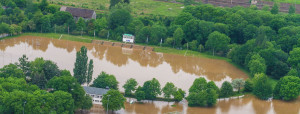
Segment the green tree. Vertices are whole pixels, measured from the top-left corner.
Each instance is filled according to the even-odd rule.
[[[205,91],[207,92],[207,96],[206,100],[208,100],[206,102],[208,107],[210,107],[214,106],[217,102],[218,95],[214,89],[209,88]]]
[[[175,31],[173,35],[174,40],[174,44],[172,45],[175,45],[176,47],[180,47],[183,45],[181,44],[184,37],[184,33],[182,29],[179,27],[175,30]]]
[[[192,5],[194,2],[194,0],[184,0],[184,5]]]
[[[135,96],[138,102],[139,101],[146,99],[145,98],[145,93],[140,85],[135,92]]]
[[[192,19],[193,19],[193,17],[191,13],[183,12],[181,13],[175,18],[174,23],[178,25],[183,25],[188,21]]]
[[[93,73],[93,69],[94,65],[93,64],[93,60],[91,59],[88,66],[87,77],[86,82],[87,80],[86,84],[87,83],[88,86],[89,84],[92,80]]]
[[[290,55],[288,59],[288,63],[293,67],[296,67],[300,62],[300,48],[299,47],[297,48],[293,48],[292,52],[291,50],[289,54]]]
[[[278,3],[276,3],[274,2],[273,6],[270,12],[273,14],[278,14],[279,10],[279,8]]]
[[[87,48],[84,46],[82,46],[80,52],[79,50],[76,54],[76,59],[75,66],[73,70],[74,74],[74,76],[80,84],[81,84],[85,83],[87,78],[86,79],[87,75],[87,63],[88,59],[87,54]]]
[[[108,27],[108,23],[105,17],[100,18],[102,19],[96,19],[95,24],[95,28],[98,29],[96,30],[100,32],[101,30],[109,28]]]
[[[245,92],[252,92],[253,88],[253,82],[249,79],[248,78],[245,82],[244,89]]]
[[[56,104],[54,106],[55,111],[56,109],[56,113],[60,113],[69,114],[73,113],[75,109],[74,103],[74,99],[72,98],[72,94],[62,91],[56,91],[52,94],[54,95],[54,101],[56,101],[52,103]]]
[[[109,28],[114,29],[120,26],[127,26],[130,22],[132,18],[130,12],[124,9],[115,9],[111,11],[108,17],[108,22]]]
[[[272,87],[270,81],[269,81],[267,76],[265,74],[261,73],[260,74],[256,74],[253,80],[253,94],[255,95],[260,99],[266,100],[272,96]]]
[[[78,31],[82,31],[82,32],[86,30],[86,25],[85,20],[81,17],[80,17],[77,22],[76,25],[76,27]]]
[[[108,8],[111,8],[115,6],[117,4],[123,1],[121,0],[110,0],[110,7]]]
[[[85,102],[93,102],[91,101],[86,101],[85,96],[85,92],[82,86],[77,82],[76,78],[75,78],[71,76],[61,76],[59,77],[55,77],[50,80],[49,81],[47,84],[47,88],[51,88],[55,91],[59,91],[60,90],[72,94],[72,98],[74,99],[75,109],[81,109],[83,106]]]
[[[199,93],[201,91],[206,90],[207,87],[207,83],[205,78],[200,77],[200,78],[195,79],[192,85],[189,89],[189,92],[192,93],[192,92]]]
[[[173,83],[169,82],[167,82],[165,86],[162,88],[162,92],[164,93],[164,98],[168,99],[168,102],[169,100],[173,94],[177,91],[177,89]]]
[[[94,80],[92,85],[91,85],[92,87],[103,88],[109,87],[110,89],[114,89],[118,90],[118,82],[115,77],[114,75],[111,75],[104,72],[101,72],[95,80]]]
[[[220,89],[218,88],[214,82],[215,81],[209,81],[207,84],[207,88],[210,89],[208,88],[215,90],[215,91],[218,95],[220,93]]]
[[[202,107],[206,106],[207,102],[206,104],[207,97],[207,93],[206,91],[202,91],[198,93],[192,92],[193,93],[189,93],[189,94],[187,98],[186,98],[188,102],[188,105],[191,106],[202,106]]]
[[[232,84],[232,87],[236,89],[238,89],[238,93],[240,93],[240,89],[244,87],[245,83],[246,82],[242,79],[234,79],[231,84]]]
[[[159,81],[157,79],[153,78],[154,79],[144,82],[143,86],[143,90],[145,93],[145,99],[149,100],[153,100],[155,99],[157,95],[161,95],[161,90]]]
[[[44,11],[49,4],[47,1],[48,0],[42,0],[39,5],[39,8],[42,10],[40,11]]]
[[[208,39],[205,44],[205,46],[206,48],[212,50],[213,52],[213,56],[216,50],[216,52],[222,51],[225,52],[228,50],[228,46],[230,41],[230,38],[224,34],[223,34],[219,32],[216,31],[212,33],[208,36]]]
[[[231,84],[227,81],[223,82],[223,83],[220,90],[220,97],[229,97],[233,95],[233,88]]]
[[[60,72],[61,76],[72,76],[70,72],[71,71],[65,70],[61,70]]]
[[[20,62],[16,65],[21,69],[22,69],[22,70],[25,75],[25,76],[29,76],[30,74],[30,62],[28,61],[28,57],[25,55],[24,55],[18,59],[19,61]]]
[[[130,0],[124,0],[124,3],[126,3],[130,4]]]
[[[258,73],[265,73],[266,71],[266,66],[264,58],[263,58],[258,54],[256,54],[252,56],[251,59],[248,64],[248,67],[252,76],[253,76]]]
[[[51,28],[50,16],[48,15],[46,15],[42,17],[41,20],[41,30],[42,28],[41,32],[50,32]]]
[[[186,93],[184,93],[186,92],[181,89],[179,89],[172,95],[174,96],[174,100],[177,102],[178,102],[182,101],[185,96]]]
[[[53,78],[55,76],[60,76],[60,74],[61,76],[60,71],[57,65],[57,64],[49,60],[46,60],[43,65],[43,69],[45,76],[46,79],[49,80]]]
[[[275,99],[279,99],[287,101],[293,100],[297,99],[300,94],[300,78],[295,76],[286,76],[282,77],[276,85],[273,93]]]
[[[83,101],[82,102],[81,109],[86,110],[88,110],[92,108],[93,106],[92,97],[88,95],[85,95]]]
[[[295,4],[290,4],[288,13],[291,14],[295,14],[296,10],[295,6],[293,5]]]
[[[128,32],[128,33],[137,35],[139,32],[144,26],[143,22],[139,19],[135,19],[129,23],[127,27],[126,25],[126,28]]]
[[[167,31],[166,27],[161,25],[155,24],[157,25],[153,25],[151,28],[150,36],[149,41],[149,43],[154,45],[158,45],[161,41],[161,40],[165,41],[163,40],[168,36],[166,35]]]
[[[123,86],[124,90],[125,88],[125,95],[129,96],[132,95],[132,91],[133,93],[136,89],[136,87],[138,84],[136,80],[132,78],[128,79],[124,85]]]
[[[10,65],[5,65],[4,67],[0,69],[0,77],[6,78],[11,77],[21,78],[25,79],[25,76],[22,70],[17,67],[17,66],[13,64],[8,64]]]
[[[109,110],[116,111],[122,109],[120,108],[125,108],[124,104],[126,100],[122,94],[117,90],[112,89],[108,91],[103,97],[101,103],[102,101],[102,106],[103,106],[105,110]]]

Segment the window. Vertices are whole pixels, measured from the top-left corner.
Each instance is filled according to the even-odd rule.
[[[99,100],[95,100],[95,102],[99,102]]]

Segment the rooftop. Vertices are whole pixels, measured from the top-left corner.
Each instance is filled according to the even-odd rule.
[[[84,89],[86,93],[90,94],[101,95],[102,95],[107,93],[108,89],[99,88],[93,87],[83,86]]]
[[[125,34],[123,35],[130,36],[134,36],[131,34]]]
[[[94,11],[95,10],[83,9],[70,7],[62,6],[60,10],[61,11],[66,11],[71,13],[72,15],[72,16],[76,17],[91,18],[92,18]]]

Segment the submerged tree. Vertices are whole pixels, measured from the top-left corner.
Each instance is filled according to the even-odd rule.
[[[164,93],[164,97],[169,100],[174,93],[175,93],[177,89],[173,83],[169,82],[167,82],[165,86],[162,88],[162,92]]]
[[[90,85],[88,84],[92,81],[93,69],[94,65],[93,64],[93,60],[91,59],[88,66],[87,77],[86,82],[87,80],[87,85]]]
[[[125,95],[132,95],[132,92],[136,90],[136,87],[138,84],[136,80],[132,78],[128,79],[124,85],[123,86],[124,90],[125,88]]]
[[[143,86],[143,90],[145,93],[145,99],[152,100],[154,100],[155,99],[157,95],[161,95],[161,90],[159,81],[157,79],[153,78],[154,79],[145,82]]]
[[[233,88],[238,89],[238,93],[240,93],[240,90],[243,86],[244,88],[245,82],[243,79],[234,79],[231,84],[232,84]]]
[[[82,84],[86,82],[87,74],[87,63],[88,59],[87,54],[87,48],[85,46],[81,47],[81,50],[76,53],[76,59],[75,66],[73,70],[74,74],[74,76],[80,84]]]
[[[275,99],[279,99],[283,100],[288,101],[292,100],[297,99],[300,93],[300,78],[295,76],[285,76],[283,77],[282,77],[276,85],[273,93]]]
[[[256,74],[253,81],[253,94],[255,95],[260,99],[266,100],[272,96],[272,86],[266,75],[262,73],[258,74]]]
[[[233,88],[231,84],[227,81],[223,82],[223,83],[220,90],[220,96],[223,97],[231,97],[229,96],[233,95]]]
[[[122,94],[117,90],[112,89],[108,91],[103,97],[101,103],[102,101],[102,106],[103,106],[105,110],[109,110],[116,111],[122,109],[120,108],[125,108],[125,105],[124,104],[126,100]]]

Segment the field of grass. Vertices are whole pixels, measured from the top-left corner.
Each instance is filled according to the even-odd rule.
[[[299,4],[300,4],[300,1],[298,0],[262,0],[265,1],[277,2],[282,3],[287,3],[296,4],[294,3]]]
[[[172,3],[159,1],[149,0],[131,0],[132,13],[135,14],[140,15],[141,13],[148,14],[154,14],[170,16],[175,16],[184,8],[180,8],[184,6],[183,4]],[[97,10],[102,12],[104,11],[108,11],[109,5],[109,0],[48,0],[50,3],[55,4],[69,6],[84,8],[92,9]]]

